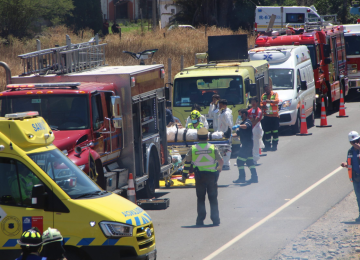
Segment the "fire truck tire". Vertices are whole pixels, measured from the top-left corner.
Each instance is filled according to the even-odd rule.
[[[153,198],[155,194],[156,182],[156,175],[157,175],[155,155],[154,157],[153,154],[152,154],[150,158],[149,165],[149,177],[144,188],[138,192],[140,197],[149,198]]]
[[[295,124],[291,126],[291,132],[294,134],[296,134],[300,132],[301,122],[301,117],[300,119],[301,113],[300,115],[300,110],[298,110],[297,113],[297,118]]]

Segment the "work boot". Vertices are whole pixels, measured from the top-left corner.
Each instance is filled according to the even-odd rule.
[[[273,151],[277,151],[277,145],[273,145],[271,150]]]
[[[198,222],[197,220],[196,225],[197,226],[204,226],[204,222],[203,221],[199,222],[201,221]]]
[[[251,179],[247,182],[250,183],[258,183],[258,178],[257,173],[255,168],[252,168],[250,169],[251,173]]]
[[[271,150],[271,145],[265,145],[265,148],[263,148],[263,152],[267,152]]]
[[[240,172],[239,170],[239,178],[236,180],[232,182],[235,183],[245,183],[246,182],[245,179],[245,170],[244,172]]]

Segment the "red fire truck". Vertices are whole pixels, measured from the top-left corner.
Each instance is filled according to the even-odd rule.
[[[166,91],[164,83],[165,72],[163,65],[113,66],[105,66],[105,44],[99,44],[97,36],[93,41],[79,44],[72,44],[68,37],[66,46],[47,49],[21,55],[24,65],[24,72],[21,76],[11,77],[10,69],[5,64],[1,63],[7,72],[7,90],[0,94],[0,113],[3,117],[5,114],[28,111],[37,111],[47,121],[55,135],[54,144],[76,164],[81,169],[95,179],[102,188],[118,193],[122,193],[127,190],[129,172],[134,175],[135,186],[136,190],[142,192],[148,197],[153,197],[160,178],[167,176],[170,172],[171,165],[168,161],[167,154],[166,122],[165,115]]]
[[[340,98],[340,90],[341,88],[346,96],[349,90],[348,85],[348,81],[345,50],[344,33],[343,26],[333,26],[318,30],[308,30],[299,34],[275,35],[270,36],[260,35],[256,38],[255,46],[259,47],[270,46],[293,45],[306,45],[309,50],[312,62],[314,77],[316,81],[316,88],[317,108],[320,109],[321,97],[324,97],[326,109],[334,110],[339,108]]]

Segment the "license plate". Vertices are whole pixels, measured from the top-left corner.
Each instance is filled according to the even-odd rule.
[[[156,251],[155,250],[151,252],[148,254],[148,260],[155,260],[156,256]]]

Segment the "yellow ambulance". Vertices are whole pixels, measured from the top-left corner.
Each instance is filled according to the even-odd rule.
[[[41,232],[49,227],[57,228],[64,237],[64,246],[68,260],[133,259],[151,260],[156,259],[156,252],[154,228],[150,216],[135,204],[115,194],[102,190],[58,149],[53,144],[54,134],[43,118],[38,116],[38,112],[22,112],[24,113],[7,114],[4,118],[0,118],[0,256],[1,260],[14,259],[20,256],[21,251],[17,241],[21,236],[22,232],[32,227],[37,227]]]

